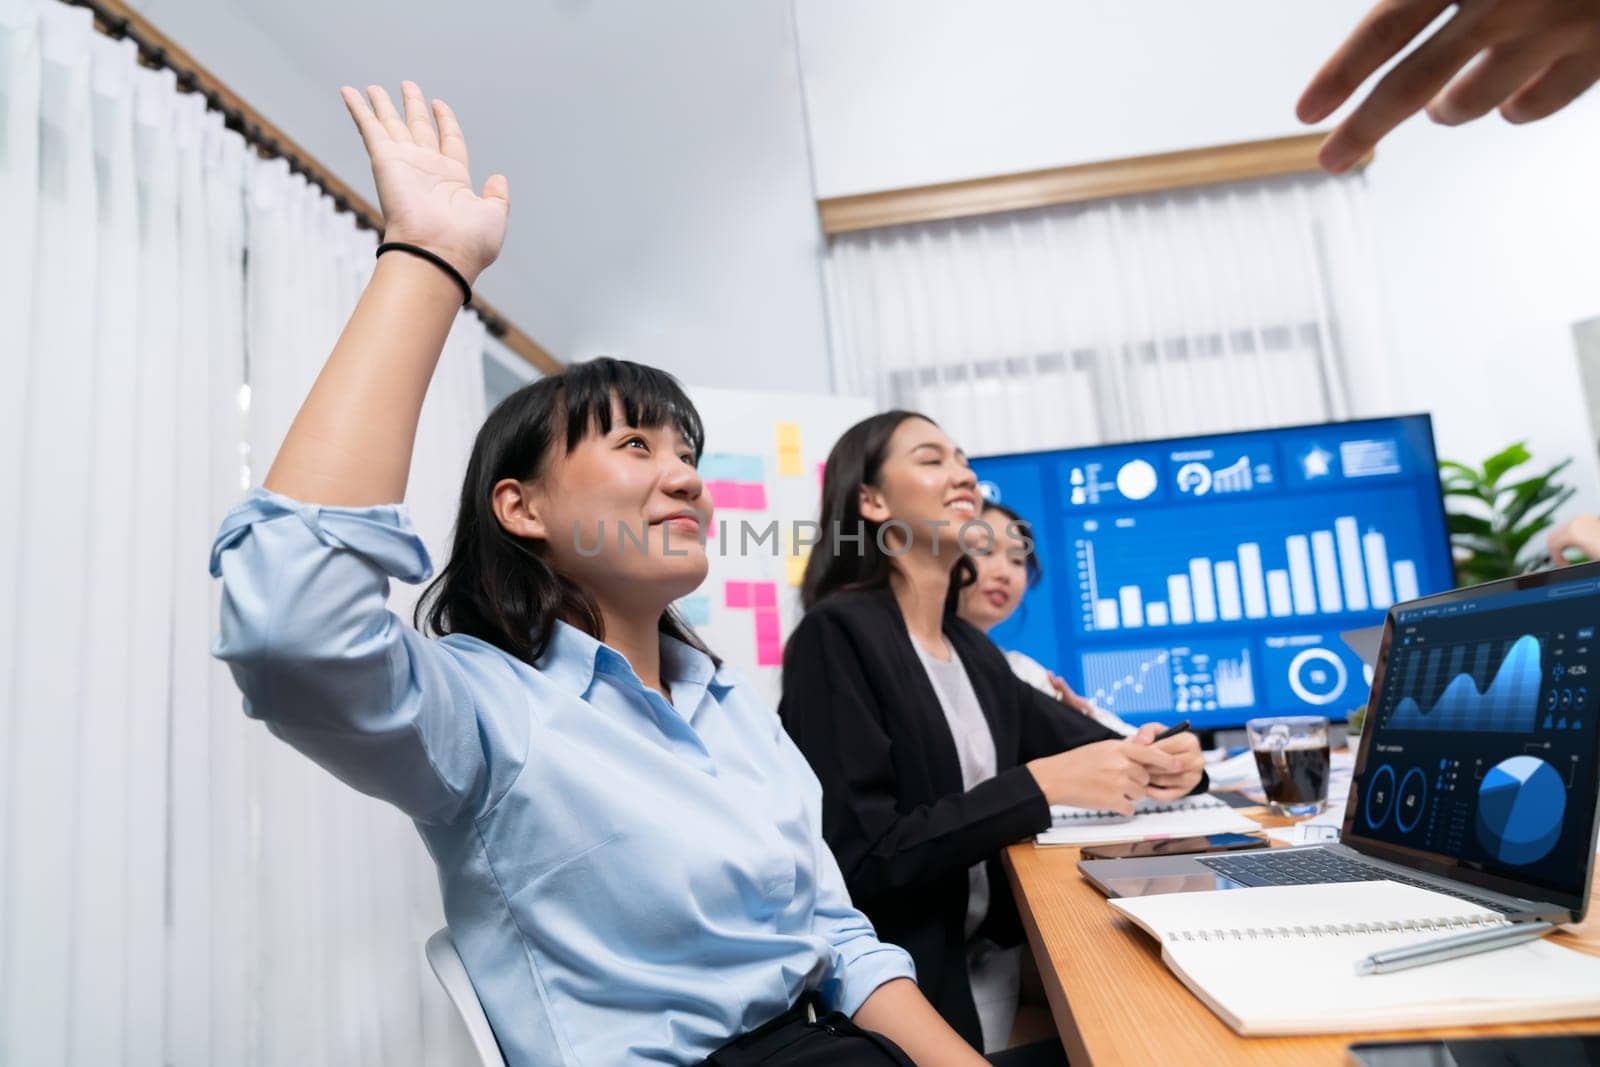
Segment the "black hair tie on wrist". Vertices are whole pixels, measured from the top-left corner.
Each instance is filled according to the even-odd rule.
[[[450,276],[460,288],[463,294],[463,306],[470,305],[472,298],[472,290],[463,275],[442,257],[422,247],[402,242],[383,242],[376,248],[376,255],[380,256],[388,251],[399,250],[411,253],[431,262]]]

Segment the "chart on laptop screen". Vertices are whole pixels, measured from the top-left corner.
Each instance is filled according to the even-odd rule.
[[[1450,564],[1429,421],[1425,415],[974,460],[985,493],[1009,505],[1031,522],[1047,580],[993,636],[1002,647],[1020,649],[1063,675],[1081,693],[1132,722],[1185,717],[1201,728],[1239,725],[1252,716],[1273,713],[1318,713],[1339,720],[1366,702],[1370,672],[1338,636],[1341,631],[1379,624],[1390,605],[1452,587]]]
[[[1373,725],[1372,745],[1357,780],[1353,831],[1377,840],[1450,857],[1478,870],[1568,892],[1577,892],[1590,845],[1596,778],[1596,674],[1600,661],[1595,622],[1600,619],[1600,585],[1588,579],[1398,612]]]

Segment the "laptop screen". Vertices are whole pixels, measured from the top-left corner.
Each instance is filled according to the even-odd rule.
[[[1343,830],[1344,842],[1362,851],[1513,895],[1579,910],[1585,898],[1593,849],[1600,757],[1600,639],[1600,562],[1528,575],[1397,605],[1389,614]]]

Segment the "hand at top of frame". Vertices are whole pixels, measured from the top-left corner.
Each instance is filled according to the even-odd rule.
[[[1453,5],[1445,0],[1380,0],[1306,86],[1295,111],[1302,122],[1320,122],[1350,98],[1363,81],[1402,50],[1451,5],[1457,10],[1441,27],[1385,75],[1324,142],[1318,158],[1325,169],[1336,174],[1349,168],[1399,123],[1425,106],[1433,121],[1452,126],[1475,119],[1498,107],[1504,119],[1518,124],[1547,117],[1573,101],[1600,78],[1600,0],[1463,0]]]
[[[402,82],[404,116],[398,113],[383,87],[368,86],[366,97],[346,85],[340,93],[357,126],[371,160],[385,226],[384,239],[418,245],[441,256],[463,274],[470,284],[497,258],[505,238],[509,206],[507,179],[498,173],[487,178],[481,194],[473,193],[466,142],[453,112],[441,99],[432,101],[432,118],[418,84]]]

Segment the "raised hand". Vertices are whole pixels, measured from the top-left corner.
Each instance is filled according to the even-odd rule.
[[[370,158],[384,220],[384,240],[415,244],[443,257],[471,283],[497,258],[505,237],[509,207],[507,179],[498,173],[487,178],[481,193],[473,193],[466,142],[453,112],[442,100],[433,100],[431,114],[417,83],[406,81],[401,84],[405,113],[402,119],[382,86],[368,86],[366,98],[348,85],[340,93],[361,135]]]
[[[1399,123],[1426,105],[1431,119],[1452,126],[1474,119],[1497,107],[1507,121],[1519,123],[1545,118],[1573,101],[1600,78],[1600,0],[1459,0],[1454,15],[1386,75],[1325,140],[1319,156],[1323,168],[1335,173],[1345,171]],[[1343,104],[1367,77],[1405,48],[1451,4],[1446,0],[1380,0],[1312,79],[1297,105],[1297,116],[1306,123],[1319,122]],[[1456,77],[1475,58],[1470,70]]]

